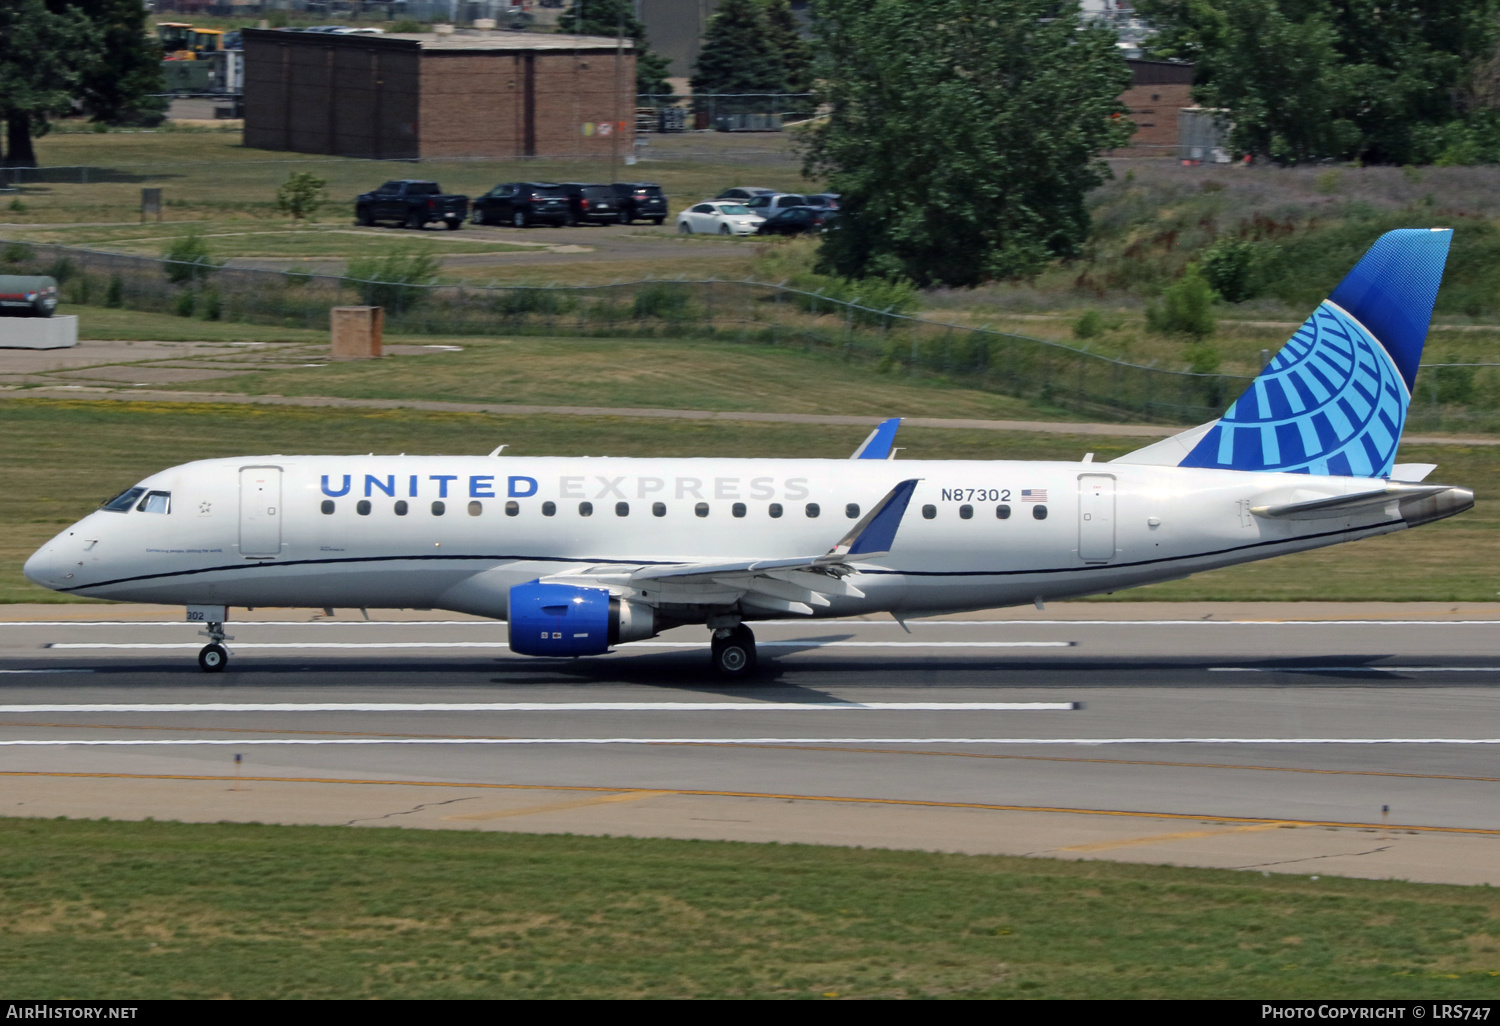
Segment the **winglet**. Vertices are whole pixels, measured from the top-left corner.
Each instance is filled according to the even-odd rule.
[[[885,420],[876,427],[852,455],[849,459],[875,459],[882,460],[890,458],[892,446],[902,419],[898,417]]]
[[[867,513],[822,559],[837,561],[856,556],[871,557],[888,553],[894,543],[896,534],[917,485],[920,479],[909,479],[898,484]]]

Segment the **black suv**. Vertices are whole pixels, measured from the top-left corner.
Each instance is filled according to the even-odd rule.
[[[569,200],[569,224],[592,223],[614,223],[619,221],[619,207],[614,189],[611,185],[582,183],[564,183],[561,188]]]
[[[618,219],[621,224],[629,224],[636,220],[648,220],[657,225],[661,225],[668,213],[667,200],[660,187],[654,183],[617,183],[612,186],[619,206]]]
[[[564,225],[570,223],[569,201],[561,185],[545,183],[522,182],[501,184],[474,200],[472,219],[475,224],[488,225],[507,224],[520,228],[540,224]]]

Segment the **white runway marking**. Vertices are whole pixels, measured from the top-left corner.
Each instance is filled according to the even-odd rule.
[[[1082,738],[873,737],[765,737],[743,738],[719,737],[687,738],[661,737],[525,738],[493,737],[436,738],[415,737],[409,738],[368,738],[82,739],[0,740],[0,747],[60,747],[64,746],[127,747],[176,746],[262,746],[291,745],[300,746],[457,745],[514,746],[613,745],[716,746],[793,745],[904,745],[1080,746],[1149,745],[1500,745],[1500,738]]]
[[[1409,673],[1476,672],[1500,672],[1500,667],[1492,666],[1415,666],[1378,664],[1361,666],[1327,666],[1311,665],[1299,667],[1209,667],[1209,672],[1283,673],[1367,672],[1371,671]]]
[[[506,640],[478,642],[266,642],[229,643],[225,646],[231,651],[266,650],[382,650],[405,649],[509,649]],[[833,648],[1054,648],[1075,646],[1077,642],[1063,641],[886,642],[793,640],[757,641],[759,647]],[[45,645],[49,649],[72,650],[187,650],[201,648],[200,642],[156,643],[55,642]],[[666,642],[646,641],[625,643],[615,648],[666,648],[707,649],[707,639],[697,642]]]
[[[1080,702],[901,702],[885,703],[829,702],[806,703],[762,702],[604,702],[558,703],[538,702],[482,703],[373,703],[327,702],[323,703],[188,703],[28,704],[0,705],[0,713],[81,713],[312,712],[698,712],[747,711],[798,712],[811,711],[1070,711],[1083,708]]]

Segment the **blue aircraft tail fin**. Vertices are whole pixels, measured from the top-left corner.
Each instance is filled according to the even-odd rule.
[[[1385,478],[1391,471],[1453,233],[1447,229],[1402,229],[1384,234],[1218,421],[1200,436],[1177,466],[1316,474]]]

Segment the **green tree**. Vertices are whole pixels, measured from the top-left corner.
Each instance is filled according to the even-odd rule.
[[[148,33],[145,7],[137,0],[48,0],[49,5],[56,13],[71,5],[89,20],[98,55],[82,67],[77,100],[84,113],[95,121],[111,124],[159,123],[167,109],[167,100],[156,95],[164,91],[160,46]]]
[[[780,57],[784,70],[784,91],[791,93],[806,93],[812,91],[813,81],[811,49],[801,35],[801,28],[788,0],[762,0],[768,28],[769,41]]]
[[[98,57],[89,21],[73,6],[54,13],[43,0],[5,0],[0,3],[0,115],[6,123],[5,167],[34,167],[37,163],[32,138],[46,131],[48,117],[69,111],[85,72]]]
[[[760,94],[786,92],[787,70],[777,45],[773,42],[771,27],[761,0],[723,0],[708,26],[691,81],[694,94]]]
[[[1238,149],[1285,164],[1330,157],[1377,163],[1427,163],[1439,154],[1454,136],[1451,126],[1465,116],[1457,102],[1474,69],[1493,55],[1500,25],[1497,0],[1141,0],[1137,9],[1159,29],[1152,49],[1158,55],[1192,60],[1196,66],[1195,98],[1205,105],[1229,109],[1234,125],[1234,143]]]
[[[293,172],[279,188],[277,194],[277,209],[291,217],[295,223],[312,216],[326,201],[325,186],[326,180],[315,176],[310,172]]]
[[[670,97],[674,91],[667,82],[670,60],[649,50],[645,26],[637,16],[630,0],[576,0],[573,4],[559,16],[558,29],[561,33],[614,37],[619,33],[634,41],[636,58],[636,93]]]
[[[905,277],[918,284],[971,286],[987,280],[1035,273],[1050,259],[1075,255],[1090,226],[1084,195],[1109,175],[1099,151],[1125,143],[1132,128],[1118,99],[1131,80],[1112,31],[1100,25],[1081,26],[1076,9],[1036,0],[822,0],[815,25],[820,45],[818,94],[833,110],[812,137],[805,170],[827,178],[831,190],[842,194],[840,215],[823,240],[821,266],[843,277]]]

